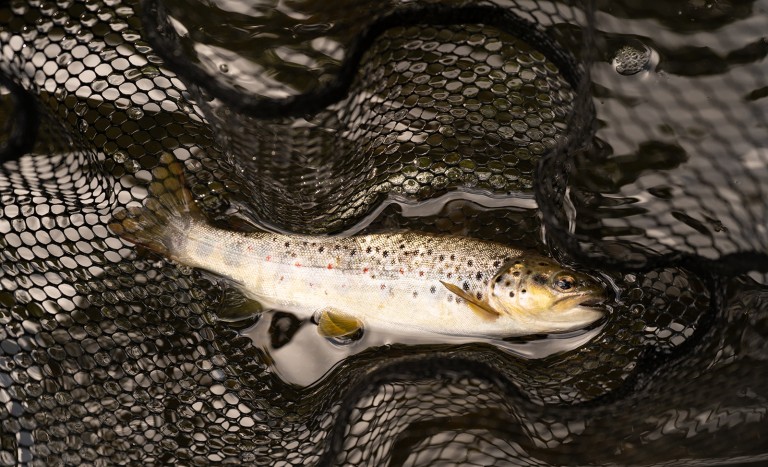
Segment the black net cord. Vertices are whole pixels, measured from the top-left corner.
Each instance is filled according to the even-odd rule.
[[[558,68],[573,87],[577,88],[583,78],[571,54],[554,43],[539,26],[518,16],[506,9],[490,5],[475,5],[452,7],[437,4],[402,7],[370,24],[356,39],[350,47],[335,79],[326,85],[304,94],[279,99],[243,94],[210,78],[206,72],[190,63],[174,40],[176,36],[169,23],[164,19],[167,13],[161,2],[154,0],[145,0],[142,5],[143,9],[142,21],[149,41],[158,55],[187,82],[203,89],[211,96],[221,100],[225,104],[235,110],[255,118],[299,117],[314,114],[345,98],[353,82],[363,56],[377,38],[387,30],[396,27],[420,25],[443,25],[482,24],[495,27],[527,42],[535,44]]]
[[[517,388],[497,371],[485,363],[463,358],[447,358],[443,355],[416,355],[381,364],[374,367],[354,386],[345,392],[340,402],[340,409],[327,439],[327,447],[316,465],[324,467],[337,465],[337,458],[344,451],[345,433],[357,404],[367,393],[388,383],[397,381],[440,380],[456,381],[467,378],[477,378],[487,381],[509,400],[516,400],[525,403],[526,400]],[[510,431],[508,427],[503,431]]]
[[[34,96],[26,91],[23,87],[4,74],[0,72],[0,86],[4,87],[10,92],[10,100],[13,107],[4,130],[6,134],[0,146],[0,163],[14,160],[31,151],[36,141],[39,124],[39,119],[36,102]]]

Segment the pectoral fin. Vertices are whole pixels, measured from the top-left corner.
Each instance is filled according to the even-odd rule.
[[[349,336],[359,331],[362,327],[362,322],[358,319],[332,309],[325,309],[320,312],[318,323],[318,332],[322,337],[333,338]]]
[[[442,281],[440,282],[451,292],[465,300],[472,311],[484,319],[489,320],[494,320],[496,319],[501,315],[486,304],[480,301],[476,298],[456,285]]]

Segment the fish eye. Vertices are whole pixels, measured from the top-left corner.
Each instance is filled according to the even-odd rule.
[[[561,291],[569,291],[574,287],[575,283],[575,279],[570,276],[562,276],[557,279],[554,284],[557,289]]]

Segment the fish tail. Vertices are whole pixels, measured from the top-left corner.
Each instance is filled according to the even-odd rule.
[[[190,192],[186,187],[182,163],[169,154],[165,154],[160,160],[168,165],[153,169],[155,180],[149,186],[150,195],[141,206],[128,207],[115,212],[108,226],[114,233],[123,239],[135,244],[140,245],[162,255],[172,257],[186,238],[192,224],[204,221],[204,216],[196,205]]]

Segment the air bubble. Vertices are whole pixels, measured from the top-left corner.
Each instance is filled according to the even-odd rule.
[[[127,172],[131,173],[135,173],[136,172],[140,169],[140,165],[137,161],[133,160],[129,160],[124,163],[124,166]]]
[[[636,45],[626,45],[618,49],[613,59],[612,64],[615,70],[620,74],[627,76],[636,74],[645,71],[652,71],[658,62],[658,54],[650,48],[638,42]]]
[[[137,107],[132,107],[126,110],[128,117],[134,120],[138,120],[142,118],[144,114],[143,110]]]

